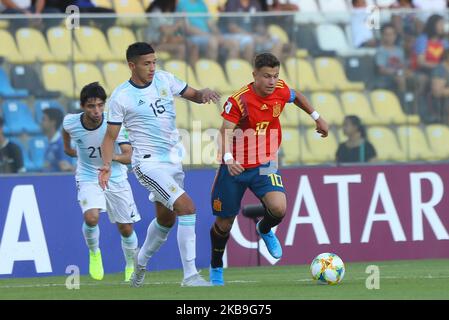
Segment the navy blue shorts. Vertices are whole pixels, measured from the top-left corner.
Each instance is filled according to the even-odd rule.
[[[246,190],[248,188],[260,199],[267,193],[273,191],[279,191],[285,193],[281,176],[278,171],[277,167],[270,167],[270,162],[251,169],[247,169],[239,175],[235,176],[231,176],[228,170],[227,165],[223,164],[219,167],[212,189],[211,200],[212,209],[215,216],[226,217],[230,217],[235,216],[239,213],[241,205],[241,201]]]

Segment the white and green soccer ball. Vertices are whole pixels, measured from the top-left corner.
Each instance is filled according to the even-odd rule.
[[[331,253],[323,253],[315,257],[310,265],[310,269],[313,279],[318,281],[322,283],[326,283],[330,285],[335,285],[342,281],[345,273],[345,267],[343,262],[340,257],[335,254]]]

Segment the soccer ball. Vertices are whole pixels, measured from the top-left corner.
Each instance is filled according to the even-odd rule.
[[[336,254],[330,253],[323,253],[315,257],[310,265],[310,269],[313,279],[317,280],[321,283],[326,283],[330,285],[335,285],[342,281],[345,273],[345,267],[343,261]]]

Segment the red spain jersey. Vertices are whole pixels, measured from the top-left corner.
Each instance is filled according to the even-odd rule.
[[[253,83],[242,88],[229,97],[224,106],[222,117],[227,120],[237,125],[233,133],[233,157],[245,168],[253,168],[276,158],[282,137],[281,126],[279,118],[284,108],[285,104],[291,100],[291,93],[289,88],[283,80],[279,80],[274,91],[271,95],[264,97],[257,95],[253,87]]]

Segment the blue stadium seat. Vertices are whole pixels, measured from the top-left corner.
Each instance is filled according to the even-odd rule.
[[[36,134],[41,132],[40,126],[34,121],[33,117],[29,108],[24,102],[16,100],[6,100],[2,105],[2,111],[5,122],[5,134],[19,134],[25,132],[31,134]]]
[[[61,110],[64,114],[66,113],[64,108],[58,101],[54,100],[45,100],[41,99],[43,100],[36,100],[34,105],[35,115],[35,119],[38,124],[40,124],[42,120],[43,112],[43,110],[50,108],[56,108]]]
[[[27,97],[28,95],[28,91],[23,89],[14,89],[11,85],[10,81],[6,73],[3,69],[0,68],[0,97],[5,98],[20,98]]]
[[[32,171],[42,171],[42,170],[44,166],[45,158],[45,154],[48,143],[48,139],[44,136],[35,136],[30,139],[28,143],[29,145],[28,147],[31,160],[32,161],[34,166],[34,170]]]
[[[31,172],[35,171],[35,166],[30,157],[29,151],[27,147],[25,147],[25,146],[21,139],[17,137],[9,137],[9,140],[19,146],[22,152],[24,164],[24,166],[27,172]]]

